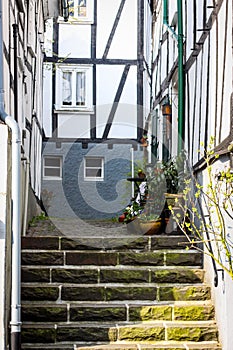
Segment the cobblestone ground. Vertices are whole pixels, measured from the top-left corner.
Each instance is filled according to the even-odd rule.
[[[33,220],[28,229],[26,233],[27,236],[42,236],[46,235],[53,236],[86,236],[115,237],[121,235],[128,235],[126,224],[120,223],[116,221],[112,220],[84,220],[72,218],[54,218],[43,217],[45,218],[37,219]]]

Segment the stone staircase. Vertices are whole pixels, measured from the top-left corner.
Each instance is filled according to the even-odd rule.
[[[211,302],[210,287],[204,283],[204,272],[202,268],[202,254],[194,250],[186,250],[185,236],[176,234],[155,236],[146,236],[92,237],[27,236],[22,238],[22,349],[79,350],[89,349],[134,350],[165,349],[169,350],[188,349],[220,349],[218,342],[218,333],[214,317],[214,308]]]

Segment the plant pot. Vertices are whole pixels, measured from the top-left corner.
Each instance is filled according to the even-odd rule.
[[[142,234],[141,229],[140,222],[138,218],[135,218],[131,220],[132,221],[127,222],[127,232],[131,234]]]
[[[146,235],[152,235],[161,234],[162,232],[162,219],[156,219],[158,220],[144,221],[140,221],[141,234]]]

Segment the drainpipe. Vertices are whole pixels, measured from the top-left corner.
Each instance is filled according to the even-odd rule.
[[[4,107],[3,71],[3,46],[2,23],[2,0],[0,0],[0,117],[8,126],[11,130],[12,136],[12,261],[11,263],[12,267],[11,284],[12,282],[11,299],[11,350],[19,350],[21,347],[20,343],[21,327],[21,317],[20,313],[21,307],[20,297],[21,274],[20,272],[21,268],[21,246],[20,223],[20,193],[21,173],[20,146],[21,148],[20,131],[19,126],[15,120],[5,112]]]
[[[183,17],[182,4],[182,0],[177,0],[178,22],[178,154],[183,150],[184,136],[184,79],[183,58]]]
[[[168,19],[168,0],[164,0],[163,13],[163,22],[177,42],[178,46],[178,154],[183,150],[184,134],[184,81],[183,58],[183,17],[182,4],[182,0],[177,0],[178,23],[178,36],[173,28],[169,26]]]

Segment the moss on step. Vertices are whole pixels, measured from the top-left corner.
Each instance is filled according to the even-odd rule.
[[[144,306],[140,307],[130,307],[129,312],[129,317],[130,321],[136,321],[141,320],[141,321],[162,320],[172,320],[172,307],[170,306]]]

